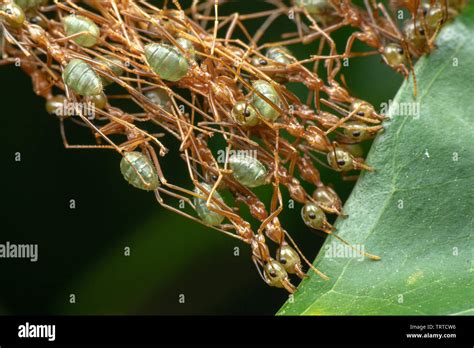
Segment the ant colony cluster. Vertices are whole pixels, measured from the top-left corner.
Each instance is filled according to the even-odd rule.
[[[351,95],[340,81],[340,70],[344,59],[379,54],[385,63],[406,77],[413,73],[415,59],[434,50],[434,40],[442,25],[458,13],[465,4],[463,0],[393,0],[388,8],[376,0],[365,0],[363,6],[354,5],[350,0],[296,0],[290,3],[282,0],[265,1],[270,10],[253,13],[220,15],[232,2],[217,0],[193,1],[191,7],[183,9],[178,1],[165,1],[168,7],[158,7],[143,1],[113,0],[0,0],[0,28],[3,32],[1,65],[21,61],[21,69],[31,77],[34,92],[45,98],[47,111],[59,118],[62,140],[67,148],[97,148],[114,150],[121,156],[120,170],[127,182],[141,190],[152,191],[161,206],[220,231],[249,245],[253,261],[267,285],[296,291],[288,275],[306,278],[302,261],[323,278],[328,278],[307,261],[277,217],[283,210],[282,188],[288,190],[290,197],[301,205],[301,217],[307,226],[333,235],[344,243],[327,220],[326,214],[344,215],[341,200],[333,189],[322,182],[316,164],[325,165],[344,175],[355,170],[373,170],[364,161],[360,143],[373,138],[382,128],[383,115],[378,114],[372,105]],[[164,137],[174,138],[180,146],[176,149],[187,167],[188,185],[183,188],[166,179],[166,168],[160,166],[160,157],[166,156],[168,148],[159,140]],[[70,145],[64,127],[68,123],[89,127],[95,140],[88,145]],[[283,17],[287,21],[288,30],[278,42],[261,43],[262,37]],[[333,33],[345,27],[354,29],[343,52],[336,51]],[[225,161],[218,161],[209,144],[210,137],[221,137],[226,145]],[[314,46],[314,54],[303,59],[296,58],[287,46],[299,44]],[[262,202],[252,188],[268,184],[273,190],[271,202]],[[303,101],[285,86],[288,82],[300,84],[308,91],[308,99]],[[253,226],[239,215],[237,203],[247,206],[253,219]],[[114,104],[125,98],[141,112],[128,112]],[[369,52],[353,52],[353,44],[357,39],[374,50]],[[93,118],[78,106],[86,103],[94,105]],[[248,23],[258,20],[264,23],[255,31],[247,30]],[[179,209],[169,202],[178,200],[184,201],[188,209]],[[314,192],[305,192],[301,180],[314,186]],[[67,104],[75,105],[74,112],[58,112]],[[406,14],[404,24],[397,18],[398,13]],[[222,191],[227,191],[233,200],[222,198]],[[376,261],[380,257],[363,253],[367,257]],[[324,78],[317,73],[325,69]]]

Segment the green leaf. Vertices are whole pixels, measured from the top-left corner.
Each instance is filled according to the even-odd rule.
[[[455,21],[444,28],[437,39],[437,49],[430,56],[420,59],[415,68],[418,82],[418,97],[414,100],[412,83],[404,83],[393,102],[404,103],[418,103],[420,110],[419,117],[401,116],[393,107],[389,113],[391,119],[384,124],[386,130],[376,138],[368,156],[368,163],[377,170],[373,173],[363,173],[344,208],[350,217],[336,221],[337,233],[352,244],[360,244],[366,251],[382,256],[381,262],[355,257],[336,257],[328,252],[341,244],[333,237],[328,237],[314,264],[331,278],[325,282],[314,274],[300,285],[292,303],[286,303],[278,314],[287,315],[474,315],[474,287],[474,171],[474,91],[472,85],[474,78],[474,6],[470,5]]]

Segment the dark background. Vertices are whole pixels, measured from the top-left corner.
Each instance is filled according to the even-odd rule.
[[[120,155],[110,150],[67,150],[63,148],[57,119],[46,113],[43,100],[32,93],[30,80],[20,69],[13,66],[2,66],[0,70],[1,133],[0,162],[1,199],[3,203],[0,215],[0,243],[38,243],[40,259],[35,263],[22,259],[0,259],[0,314],[274,314],[288,297],[283,290],[268,287],[259,277],[251,260],[248,246],[208,228],[165,210],[158,205],[153,195],[133,188],[124,181],[119,169]],[[351,59],[350,67],[343,70],[351,93],[376,105],[393,97],[402,79],[379,61],[381,57]],[[286,209],[281,216],[286,228],[297,241],[309,259],[314,259],[325,237],[312,232],[301,222],[298,203],[294,209]],[[161,163],[167,177],[177,184],[190,188],[181,159],[168,155]],[[258,1],[238,1],[221,7],[221,14],[236,12],[255,12],[269,7]],[[325,184],[334,184],[344,200],[354,183],[341,182],[339,174],[321,169]],[[284,16],[267,33],[263,41],[277,40],[282,32],[293,30],[294,25]],[[72,143],[93,143],[91,134],[68,122],[68,133]],[[317,42],[304,47],[290,47],[299,59],[316,53]],[[349,31],[345,30],[335,34],[339,50],[343,51]],[[268,201],[269,191],[264,189],[257,192]],[[69,304],[69,294],[76,294],[76,304]],[[76,200],[76,210],[69,209],[70,198]],[[124,256],[125,246],[131,247],[131,257]],[[185,294],[185,304],[178,303],[179,294]],[[21,152],[21,162],[15,162],[15,152]],[[240,256],[234,256],[234,247],[240,247]],[[353,50],[363,50],[365,46],[357,44]],[[249,26],[256,28],[260,24],[256,21]],[[305,93],[300,87],[296,92]]]

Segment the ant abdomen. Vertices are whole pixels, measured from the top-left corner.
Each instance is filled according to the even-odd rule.
[[[150,90],[144,93],[145,97],[149,99],[151,103],[160,107],[168,112],[171,112],[172,108],[172,103],[171,99],[168,94],[165,90],[160,88],[155,88],[157,89]]]
[[[70,88],[75,92],[80,95],[85,96],[92,96],[100,94],[102,92],[103,88],[102,82],[100,78],[94,70],[89,64],[84,61],[80,59],[74,59],[69,62],[64,70],[63,75],[63,79],[66,86]]]
[[[188,74],[189,67],[189,63],[183,54],[175,47],[161,43],[153,43],[145,46],[145,56],[147,61],[151,68],[161,79],[174,82],[178,81]]]
[[[224,216],[210,209],[209,208],[206,203],[206,199],[195,197],[193,203],[194,203],[196,211],[201,220],[208,224],[212,226],[216,226],[221,224],[225,218]],[[217,191],[213,191],[213,198],[223,203],[223,199]],[[212,186],[206,183],[200,183],[200,185],[204,187],[206,191],[211,192]],[[203,193],[200,189],[196,187],[194,192],[205,197],[209,195]],[[219,209],[217,205],[211,201],[211,206],[215,209]]]
[[[82,16],[76,15],[70,15],[63,18],[63,22],[64,30],[67,36],[75,36],[71,39],[79,45],[85,47],[91,47],[97,44],[100,34],[100,29],[93,21],[88,18]]]
[[[120,169],[122,174],[128,183],[135,187],[144,190],[149,191],[157,189],[159,185],[159,180],[154,165],[146,155],[140,152],[134,151],[129,152],[125,152],[120,163]]]
[[[236,155],[232,155],[229,159],[229,165],[232,170],[232,174],[237,181],[243,185],[249,187],[255,187],[260,186],[266,184],[268,173],[267,168],[256,158],[252,156],[245,154],[238,154]]]
[[[276,47],[272,47],[268,49],[266,53],[266,57],[280,64],[287,65],[292,63],[296,61],[296,60],[292,55],[290,51],[286,47],[278,46]]]
[[[105,55],[107,56],[101,56],[95,59],[94,60],[101,64],[102,64],[111,72],[116,76],[119,77],[123,75],[124,74],[124,70],[122,66],[122,61],[119,59],[115,57],[110,55]],[[110,78],[103,76],[101,76],[102,83],[104,87],[112,84],[113,82]]]
[[[258,80],[251,83],[255,91],[251,97],[251,103],[258,111],[263,118],[269,121],[275,121],[280,115],[280,111],[276,108],[280,108],[282,106],[280,97],[275,89],[269,82],[262,80]],[[259,94],[263,95],[266,98],[262,98]],[[266,100],[267,99],[274,105],[272,105]]]

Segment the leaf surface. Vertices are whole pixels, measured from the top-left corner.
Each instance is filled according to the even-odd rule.
[[[474,309],[474,128],[474,6],[470,4],[457,19],[444,27],[436,41],[438,47],[430,56],[421,58],[415,68],[418,85],[418,96],[414,99],[412,81],[404,83],[391,104],[398,104],[399,110],[392,106],[389,112],[390,120],[384,123],[385,131],[376,138],[367,159],[368,163],[377,170],[372,173],[366,172],[362,174],[344,208],[349,217],[336,222],[337,233],[355,246],[363,247],[365,251],[382,256],[381,262],[352,256],[334,237],[328,237],[315,262],[316,266],[330,277],[330,281],[322,281],[315,273],[301,283],[292,303],[287,302],[277,314],[285,315],[474,315]],[[402,114],[410,108],[411,116]]]

